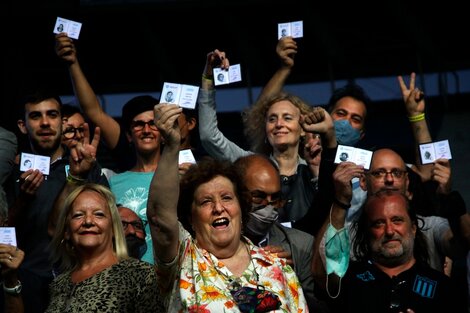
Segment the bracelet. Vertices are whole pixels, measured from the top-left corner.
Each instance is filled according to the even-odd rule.
[[[17,285],[11,288],[5,286],[4,282],[3,285],[3,289],[5,293],[12,295],[19,295],[22,289],[22,286],[21,281],[18,280],[17,283]]]
[[[425,113],[423,113],[413,116],[408,117],[409,121],[413,123],[416,122],[421,121],[425,119]]]
[[[334,203],[341,208],[345,210],[349,209],[351,206],[351,204],[346,204],[341,202],[335,197],[333,200]]]
[[[85,179],[80,178],[75,176],[70,173],[69,173],[66,178],[67,182],[69,182],[73,184],[80,184],[85,182]]]

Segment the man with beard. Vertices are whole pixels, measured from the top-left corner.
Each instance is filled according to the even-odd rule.
[[[128,250],[128,254],[132,257],[140,260],[147,250],[147,245],[145,240],[146,236],[145,227],[147,225],[147,221],[142,220],[135,212],[128,208],[118,204],[118,210],[122,223],[123,227]]]
[[[315,247],[312,269],[315,276],[321,286],[325,287],[330,297],[329,301],[333,312],[445,312],[457,300],[449,278],[443,273],[431,268],[427,263],[427,245],[418,223],[418,219],[414,211],[410,208],[408,200],[403,193],[391,190],[383,190],[369,196],[355,226],[356,232],[352,248],[355,252],[358,261],[350,261],[350,241],[345,225],[346,209],[337,201],[333,204],[329,218],[318,235],[322,240]],[[465,312],[465,310],[455,310],[452,312]]]
[[[99,128],[95,129],[93,141],[91,141],[88,125],[84,124],[84,141],[80,143],[69,153],[68,149],[61,144],[62,130],[61,101],[59,97],[46,91],[39,91],[23,97],[17,104],[23,109],[23,113],[17,124],[21,133],[27,136],[29,143],[29,150],[24,152],[50,157],[50,170],[47,176],[37,169],[31,169],[21,173],[17,164],[12,174],[10,183],[5,185],[14,189],[7,192],[10,206],[9,219],[9,225],[16,227],[18,247],[25,251],[25,258],[19,270],[19,276],[22,286],[21,292],[25,305],[25,312],[43,312],[48,304],[48,286],[53,277],[53,265],[50,260],[49,245],[51,239],[50,235],[54,228],[53,210],[56,199],[61,199],[74,185],[86,182],[94,182],[108,186],[107,180],[101,173],[101,168],[96,162],[96,152],[100,135]],[[58,200],[56,208],[60,207],[60,201]]]

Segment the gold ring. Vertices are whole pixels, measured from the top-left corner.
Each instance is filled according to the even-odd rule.
[[[8,258],[10,262],[11,262],[13,258],[10,254]]]
[[[27,181],[31,174],[30,174],[26,176],[24,180],[25,181]]]

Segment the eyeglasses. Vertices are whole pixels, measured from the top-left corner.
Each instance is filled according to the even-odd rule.
[[[126,230],[127,230],[129,224],[131,224],[136,231],[144,232],[144,230],[146,226],[148,223],[146,220],[142,220],[142,222],[138,221],[129,222],[125,221],[121,221],[123,226],[123,229]]]
[[[83,135],[84,132],[84,128],[82,127],[76,127],[78,128],[72,127],[67,127],[63,132],[63,136],[67,139],[71,139],[75,137],[76,137],[77,132],[82,135]]]
[[[158,130],[156,124],[155,126],[154,120],[145,121],[141,120],[134,120],[136,121],[132,121],[131,126],[132,129],[136,131],[138,131],[142,130],[145,126],[146,125],[148,125],[149,128],[153,130]]]
[[[257,190],[251,192],[252,202],[253,204],[260,205],[272,205],[277,208],[279,208],[283,206],[285,202],[285,201],[282,197],[282,193],[280,192],[281,191],[270,194],[268,194],[262,191]],[[270,198],[270,200],[268,200],[268,195]]]
[[[378,169],[380,170],[371,171],[367,173],[376,179],[382,179],[389,174],[391,174],[393,178],[400,179],[404,177],[407,172],[406,170],[394,169],[390,170],[392,171],[387,171],[383,169]]]

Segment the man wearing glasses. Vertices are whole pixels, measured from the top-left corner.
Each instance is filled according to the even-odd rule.
[[[389,149],[380,149],[374,152],[369,170],[365,172],[362,167],[350,162],[346,162],[339,164],[333,175],[335,187],[335,197],[330,217],[339,219],[337,215],[342,216],[344,228],[333,224],[334,228],[323,228],[331,245],[335,243],[334,239],[343,236],[342,240],[337,242],[346,242],[345,238],[346,234],[351,238],[351,242],[355,242],[356,238],[363,239],[368,234],[360,233],[357,227],[365,217],[363,206],[358,211],[351,213],[349,209],[352,197],[351,178],[356,177],[360,178],[360,185],[366,194],[368,198],[379,193],[398,193],[404,196],[409,202],[408,206],[416,213],[420,203],[424,202],[423,195],[418,193],[421,181],[410,184],[410,179],[413,174],[407,167],[402,158],[395,152]],[[424,236],[427,246],[427,265],[435,270],[443,272],[445,257],[456,258],[464,256],[467,250],[462,244],[455,244],[462,241],[469,232],[469,216],[462,201],[458,200],[459,194],[452,191],[449,184],[450,180],[450,165],[448,160],[440,159],[434,164],[433,175],[437,186],[436,193],[440,194],[441,204],[447,219],[439,216],[428,216],[418,215],[417,227]],[[347,253],[332,266],[327,270],[328,274],[338,272],[344,275],[348,266],[345,260],[349,260],[349,253]],[[381,244],[394,241],[403,242],[403,234],[390,226]],[[360,259],[365,257],[363,252],[355,247],[351,249],[351,257]],[[457,218],[458,229],[450,227],[449,222]],[[338,245],[338,251],[349,250],[349,246]],[[392,258],[391,254],[384,254],[385,261],[391,262],[388,257]],[[402,218],[392,218],[391,224],[395,224]],[[397,258],[395,259],[397,267],[404,260]],[[323,233],[319,233],[317,238],[323,238]],[[453,302],[460,305],[465,301]],[[370,253],[374,247],[369,247]],[[407,281],[408,287],[412,283]],[[422,210],[421,214],[427,213]],[[373,225],[371,220],[369,226]]]
[[[147,220],[142,220],[135,212],[128,208],[118,204],[118,210],[121,220],[123,227],[127,245],[128,251],[129,256],[140,260],[147,250],[147,245],[145,240],[146,236],[145,228],[147,224]]]
[[[325,304],[317,300],[314,294],[314,282],[310,267],[314,237],[307,233],[300,230],[284,226],[278,222],[278,209],[282,208],[285,202],[282,198],[279,172],[270,159],[260,154],[253,154],[237,159],[234,163],[242,176],[246,186],[251,195],[252,208],[248,222],[244,226],[244,234],[256,245],[261,246],[273,253],[277,253],[279,257],[285,257],[296,273],[303,290],[310,312],[327,312]]]

